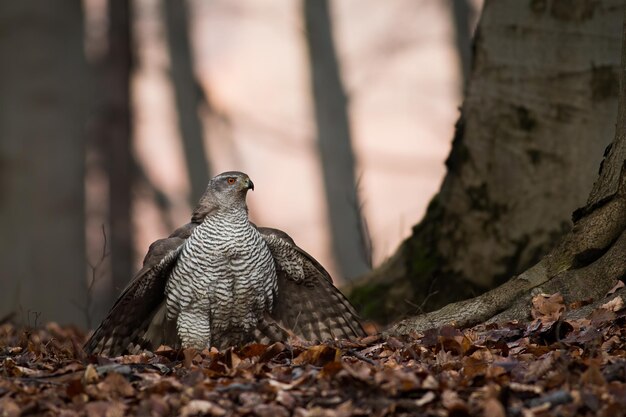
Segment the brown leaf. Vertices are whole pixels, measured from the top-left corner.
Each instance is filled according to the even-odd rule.
[[[183,363],[185,368],[190,369],[198,352],[196,349],[192,348],[188,348],[183,350],[184,359]]]
[[[482,359],[477,358],[473,356],[469,356],[462,359],[463,366],[462,371],[464,376],[469,379],[473,378],[480,375],[485,375],[489,364]]]
[[[77,378],[72,380],[67,383],[66,390],[66,395],[70,398],[83,393],[85,391],[83,383],[81,379]]]
[[[69,409],[64,409],[66,410],[59,410],[58,414],[54,416],[57,417],[79,417],[79,413],[73,410]]]
[[[358,380],[366,382],[370,382],[371,378],[372,370],[370,366],[362,362],[357,362],[353,364],[346,364],[348,363],[343,364],[343,369],[342,373],[344,372],[354,378]]]
[[[209,401],[195,399],[197,400],[192,400],[180,410],[180,416],[185,417],[199,415],[208,415],[218,417],[223,416],[227,413],[225,409]]]
[[[581,376],[581,380],[584,384],[591,385],[595,385],[604,386],[606,385],[606,381],[600,370],[597,361],[593,360],[585,372]]]
[[[0,398],[0,409],[2,417],[19,417],[21,413],[20,407],[18,405],[14,400],[9,397]]]
[[[284,406],[289,409],[293,409],[296,403],[295,399],[294,399],[293,395],[292,395],[285,391],[279,391],[276,396],[276,401]]]
[[[407,392],[416,390],[421,387],[418,379],[413,372],[409,372],[387,368],[376,373],[374,378],[375,382],[392,395],[397,395],[398,392]]]
[[[240,357],[235,353],[233,348],[231,348],[226,351],[225,356],[225,363],[230,369],[234,369],[238,368],[239,364],[242,362]]]
[[[419,407],[421,407],[435,400],[436,399],[436,395],[432,391],[428,391],[420,398],[415,401],[415,404]]]
[[[404,347],[404,343],[397,338],[395,337],[389,336],[386,341],[387,345],[388,346],[394,350],[400,349]]]
[[[540,294],[533,297],[532,301],[531,316],[535,319],[539,319],[541,322],[546,323],[555,321],[559,319],[565,310],[564,299],[560,293],[556,293],[551,295],[544,294]]]
[[[115,396],[130,397],[135,394],[135,390],[125,377],[118,373],[114,372],[109,373],[103,381],[97,384],[97,388],[103,393],[109,394]]]
[[[259,362],[263,363],[268,362],[281,353],[285,351],[286,347],[283,343],[278,342],[271,345],[262,353],[262,354],[260,358],[259,357]]]
[[[89,364],[85,370],[82,377],[83,384],[91,384],[96,382],[99,381],[100,377],[94,365],[93,364]]]
[[[616,316],[614,311],[604,308],[600,308],[593,311],[589,317],[592,327],[598,327],[602,324],[606,322],[611,322],[615,320]],[[597,334],[594,330],[594,334],[598,335]]]
[[[291,414],[283,407],[278,405],[270,404],[258,404],[253,410],[255,415],[259,417],[287,417]]]
[[[531,380],[536,380],[540,378],[544,375],[549,371],[553,369],[556,359],[559,356],[557,352],[551,351],[537,360],[530,362],[528,368],[527,372],[526,377]]]
[[[172,414],[170,407],[165,399],[157,395],[152,394],[149,398],[143,401],[142,404],[145,408],[147,414],[153,417],[164,417]]]
[[[379,341],[383,337],[379,334],[374,334],[376,335],[367,336],[361,339],[361,343],[366,344],[364,345],[369,345]]]
[[[623,299],[619,296],[616,296],[611,300],[601,306],[602,309],[605,309],[614,312],[616,312],[624,308],[624,303]]]
[[[509,383],[509,387],[513,392],[522,393],[529,393],[535,395],[540,395],[543,391],[541,387],[537,385],[525,384],[514,382]]]
[[[424,380],[421,385],[423,389],[432,390],[438,390],[439,388],[439,382],[435,379],[433,375],[429,374]]]
[[[343,369],[343,364],[339,361],[332,361],[334,362],[329,362],[324,365],[321,372],[320,376],[334,377],[337,373]]]
[[[181,392],[184,388],[180,381],[175,378],[171,377],[163,377],[156,380],[154,384],[146,386],[143,389],[148,392],[157,394],[162,395],[168,392]]]
[[[122,417],[126,416],[126,412],[127,406],[120,402],[95,401],[90,403],[86,404],[85,409],[87,417]]]
[[[17,366],[14,359],[10,358],[6,358],[3,362],[1,367],[0,368],[6,376],[11,377],[18,377],[22,376],[22,374],[21,367]]]
[[[309,348],[296,357],[293,361],[294,365],[310,364],[316,366],[323,366],[329,362],[337,361],[341,358],[341,353],[338,349],[324,345],[317,345]]]
[[[467,411],[467,407],[465,403],[459,396],[455,391],[449,389],[445,389],[441,395],[441,400],[444,407],[448,410],[454,410],[459,412],[463,410]]]
[[[239,354],[242,359],[246,359],[250,358],[259,357],[265,353],[268,349],[268,345],[260,344],[256,343],[252,343],[245,346],[239,350]]]
[[[483,415],[486,417],[506,417],[506,412],[501,402],[495,398],[489,398],[485,400],[483,407]]]

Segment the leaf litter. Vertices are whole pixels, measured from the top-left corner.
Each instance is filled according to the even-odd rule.
[[[222,351],[214,349],[174,351],[165,345],[153,352],[109,358],[96,356],[87,357],[81,348],[86,336],[80,329],[49,323],[40,328],[26,328],[7,323],[0,326],[0,417],[45,416],[230,416],[287,417],[410,416],[607,416],[626,415],[626,310],[620,301],[609,302],[582,319],[564,320],[565,305],[561,294],[541,295],[533,297],[530,323],[482,324],[466,330],[447,326],[401,337],[368,336],[359,340],[307,344],[296,341],[264,345],[255,343]]]

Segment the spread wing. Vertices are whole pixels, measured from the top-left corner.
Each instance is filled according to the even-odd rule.
[[[101,354],[109,356],[117,356],[129,351],[129,346],[138,345],[149,348],[157,348],[160,344],[177,345],[178,341],[175,327],[165,322],[164,293],[168,275],[176,263],[185,241],[198,223],[190,223],[178,229],[167,238],[155,241],[150,247],[141,269],[122,292],[107,316],[84,346],[87,353],[92,354]]]
[[[321,341],[331,339],[348,339],[366,336],[355,309],[340,291],[335,287],[329,274],[314,258],[297,246],[287,234],[277,229],[259,227],[258,229],[268,245],[276,263],[278,278],[278,291],[273,310],[270,314],[272,319],[285,329],[299,337],[309,341]]]

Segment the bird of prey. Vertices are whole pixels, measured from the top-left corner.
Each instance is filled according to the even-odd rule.
[[[354,308],[333,284],[330,275],[314,258],[298,247],[287,234],[277,229],[258,227],[249,221],[245,195],[255,187],[247,174],[231,171],[212,177],[191,218],[191,222],[179,228],[166,238],[158,240],[150,246],[141,269],[122,292],[109,313],[85,345],[87,353],[114,356],[167,345],[176,348],[207,348],[213,346],[219,349],[254,341],[266,343],[282,340],[295,336],[308,341],[361,337],[365,335]]]

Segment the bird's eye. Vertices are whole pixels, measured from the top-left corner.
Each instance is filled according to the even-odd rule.
[[[231,184],[235,184],[236,180],[235,178],[231,177],[230,176],[227,180],[228,184],[233,185]]]

